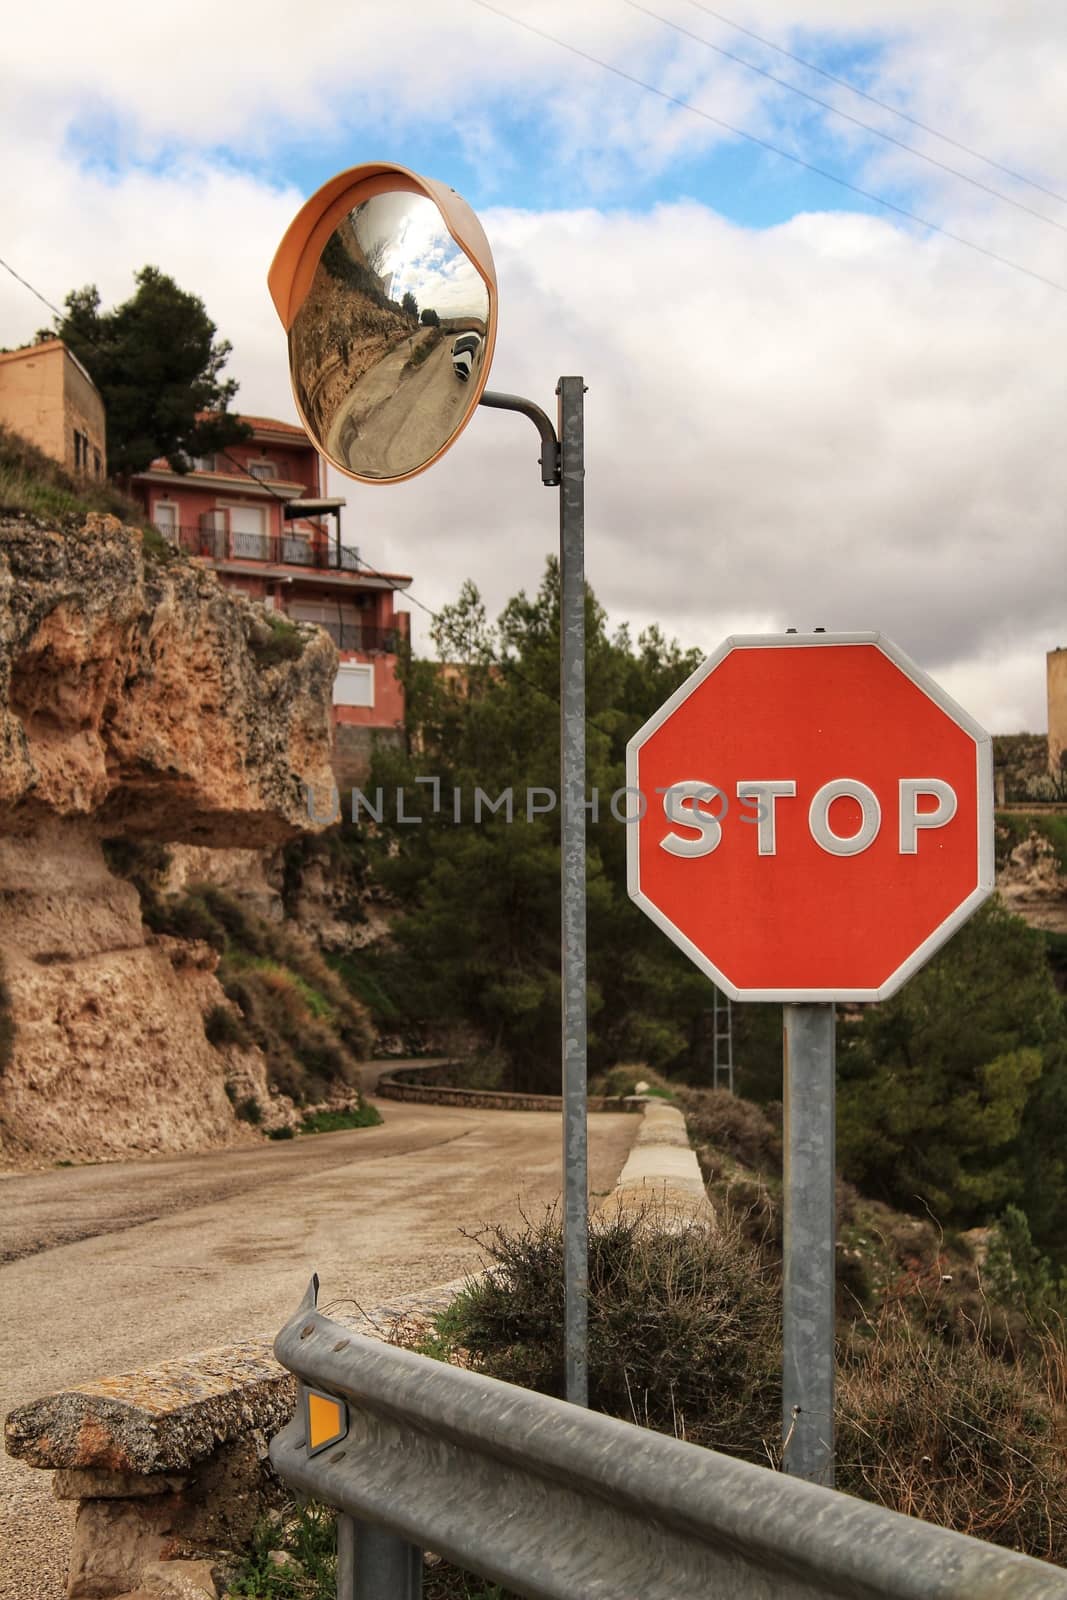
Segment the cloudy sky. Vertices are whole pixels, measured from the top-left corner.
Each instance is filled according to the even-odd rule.
[[[579,372],[587,380],[587,571],[613,621],[650,622],[709,650],[729,631],[877,627],[896,639],[994,731],[1045,728],[1044,651],[1067,642],[1067,448],[1067,12],[1059,0],[791,0],[517,0],[360,0],[135,6],[103,0],[92,11],[59,0],[20,8],[5,24],[3,259],[53,301],[92,281],[108,306],[131,293],[133,271],[152,262],[201,297],[227,339],[242,408],[294,420],[283,337],[264,280],[277,242],[303,199],[341,167],[388,158],[449,182],[479,211],[493,246],[500,283],[500,334],[491,382],[553,408],[556,377]],[[348,496],[345,535],[373,565],[414,575],[413,594],[436,608],[471,575],[494,607],[537,580],[556,537],[556,495],[539,484],[536,433],[522,418],[483,410],[437,468],[402,486],[331,485]],[[0,346],[28,341],[49,315],[23,286],[0,271]]]

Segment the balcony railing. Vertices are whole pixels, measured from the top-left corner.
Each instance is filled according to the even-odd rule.
[[[396,630],[369,625],[328,622],[319,622],[318,625],[326,631],[340,650],[364,653],[396,653],[398,636]]]
[[[245,560],[323,570],[340,570],[355,573],[361,569],[358,553],[347,547],[339,547],[324,536],[320,540],[298,533],[268,534],[220,529],[181,526],[164,531],[164,536],[189,554],[216,561]]]

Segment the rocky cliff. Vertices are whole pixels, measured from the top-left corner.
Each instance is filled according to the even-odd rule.
[[[336,655],[325,633],[284,628],[191,563],[145,548],[139,532],[101,515],[76,532],[49,531],[24,520],[0,521],[0,946],[14,1040],[0,1073],[0,1159],[8,1164],[208,1147],[251,1136],[234,1112],[225,1084],[236,1077],[249,1093],[266,1087],[258,1051],[229,1062],[204,1036],[203,1015],[224,1001],[210,949],[146,934],[134,887],[111,875],[101,842],[122,837],[247,850],[279,845],[310,827],[305,786],[330,793],[330,707]]]

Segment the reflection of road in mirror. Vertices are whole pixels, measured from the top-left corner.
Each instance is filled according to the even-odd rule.
[[[467,409],[469,394],[468,384],[457,384],[448,342],[436,329],[422,329],[393,349],[358,381],[336,413],[325,442],[326,453],[365,476],[394,477],[412,471],[433,457],[461,424]]]
[[[423,467],[448,444],[467,418],[484,360],[489,313],[489,293],[476,268],[450,237],[435,206],[423,196],[389,192],[361,203],[345,216],[325,244],[307,296],[289,332],[294,385],[302,413],[318,445],[338,464],[362,476],[384,479],[404,476]]]

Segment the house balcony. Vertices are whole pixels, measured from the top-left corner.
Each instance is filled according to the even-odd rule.
[[[328,634],[340,651],[364,654],[397,654],[399,635],[395,628],[386,628],[358,623],[339,623],[324,621],[316,624]]]
[[[358,574],[360,570],[358,554],[352,549],[332,543],[325,535],[318,539],[295,532],[279,534],[181,526],[164,531],[164,536],[188,554],[217,563],[242,562],[250,561],[275,566],[298,567],[318,571],[340,571]]]

